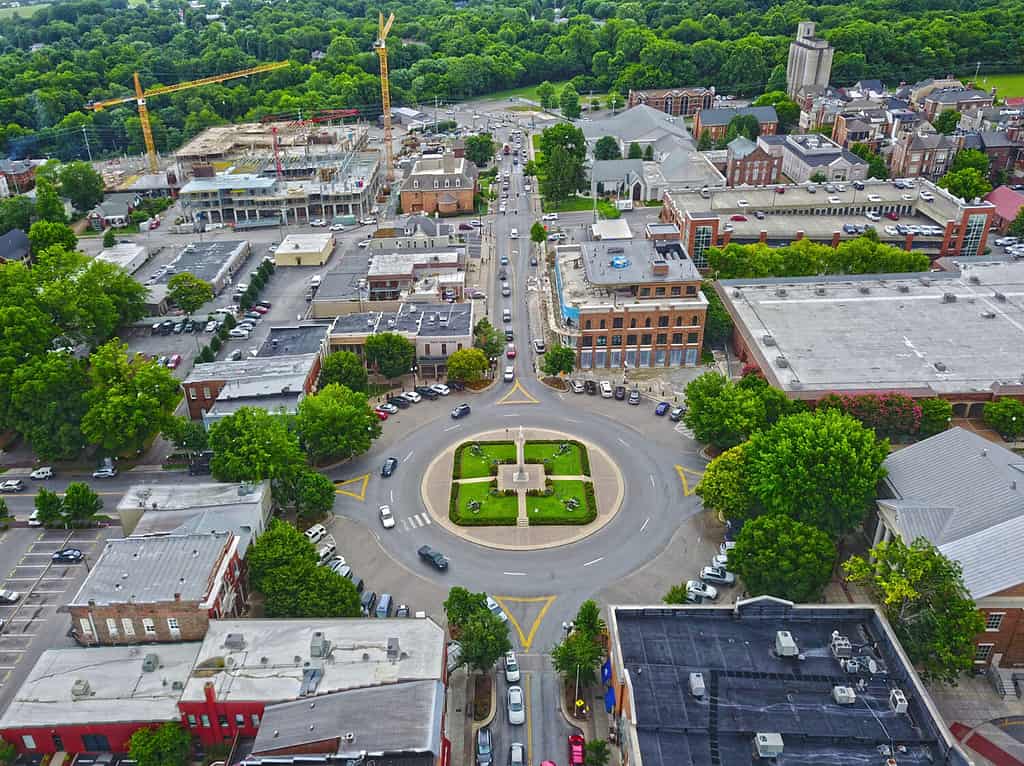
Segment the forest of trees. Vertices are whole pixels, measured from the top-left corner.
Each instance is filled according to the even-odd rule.
[[[783,86],[785,54],[799,19],[813,19],[836,48],[832,80],[838,85],[873,76],[890,83],[955,72],[1013,70],[1022,68],[1024,0],[868,0],[855,4],[768,3],[763,0],[700,0],[696,2],[568,0],[560,5],[569,23],[554,24],[552,5],[530,0],[474,1],[457,11],[448,0],[390,3],[398,18],[389,41],[393,102],[456,101],[506,88],[571,78],[578,93],[676,85],[715,85],[722,93],[755,94]],[[76,0],[52,4],[30,18],[5,20],[0,36],[0,153],[20,156],[53,153],[64,160],[84,157],[86,136],[94,155],[142,151],[142,139],[134,104],[94,113],[85,107],[90,101],[129,93],[133,71],[139,71],[146,87],[231,71],[262,62],[288,59],[291,67],[247,80],[237,80],[152,99],[149,103],[158,149],[170,150],[209,125],[279,113],[295,114],[323,108],[359,107],[370,119],[380,113],[377,61],[372,49],[377,9],[357,0],[291,0],[285,4],[234,0],[212,21],[180,0],[161,0],[129,6],[125,0]],[[318,62],[310,60],[316,49],[327,54]]]

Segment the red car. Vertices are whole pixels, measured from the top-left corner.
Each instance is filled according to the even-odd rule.
[[[506,351],[506,357],[509,359],[513,359],[516,357],[517,353],[514,343],[508,343]]]
[[[885,217],[893,221],[898,221],[899,217],[898,213],[894,211],[890,211],[885,214]]]
[[[388,413],[384,412],[385,411],[378,409],[373,410],[379,419],[379,420],[384,421],[388,419]]]
[[[730,219],[731,221],[744,222],[748,220],[746,216],[741,214],[732,215]]]
[[[167,366],[172,369],[176,369],[180,365],[181,361],[181,355],[176,353],[172,355],[168,361]]]
[[[251,307],[251,310],[262,315],[266,314],[270,310],[265,307],[257,305]]]
[[[568,760],[569,766],[583,766],[584,762],[584,749],[585,741],[583,736],[579,735],[570,735],[568,738]]]

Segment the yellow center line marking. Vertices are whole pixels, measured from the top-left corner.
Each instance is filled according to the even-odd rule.
[[[536,597],[513,597],[509,596],[501,597],[492,595],[496,602],[504,609],[517,633],[523,651],[529,651],[532,642],[541,623],[547,612],[557,597],[553,595]],[[527,635],[524,635],[523,631],[516,618],[505,603],[545,603],[540,612],[533,622]]]
[[[691,488],[688,481],[685,474],[689,474],[694,477],[699,481],[703,474],[703,472],[695,471],[679,465],[674,465],[683,486],[684,496],[692,495],[697,484],[696,483]]]
[[[517,379],[513,387],[502,397],[498,400],[497,404],[540,404],[539,400],[532,395],[522,386],[521,382]],[[508,400],[517,392],[521,394],[523,398],[510,401]]]
[[[352,497],[360,501],[364,501],[370,477],[369,472],[363,475],[352,479],[335,481],[336,490],[336,494],[344,495]],[[360,482],[361,486],[359,492],[355,492],[351,490],[339,489],[342,487],[355,484]]]

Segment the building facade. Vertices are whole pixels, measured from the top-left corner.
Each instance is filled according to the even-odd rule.
[[[829,82],[834,50],[827,41],[815,36],[815,23],[809,21],[799,22],[796,38],[790,45],[787,66],[787,92],[792,100],[803,90],[820,90],[826,88]]]
[[[261,406],[260,402],[265,399],[273,403],[273,408],[284,397],[295,406],[301,397],[315,391],[324,352],[267,357],[253,357],[237,361],[225,361],[195,364],[182,384],[190,418],[197,420],[204,419],[219,401],[240,400],[252,406]]]
[[[725,138],[730,121],[738,116],[753,115],[758,121],[760,135],[775,135],[778,131],[778,116],[773,106],[756,106],[755,107],[702,109],[695,115],[693,134],[699,138],[707,133],[714,142]]]
[[[930,180],[936,180],[947,172],[958,149],[958,142],[956,138],[922,128],[916,131],[900,135],[893,144],[890,159],[890,173],[893,177],[914,178],[926,178]]]
[[[474,212],[474,198],[477,191],[477,172],[474,164],[465,158],[458,158],[449,153],[440,157],[422,158],[416,162],[411,172],[402,185],[401,196],[402,211],[408,213],[422,213],[446,215],[454,215]]]
[[[658,110],[674,116],[692,117],[701,109],[710,109],[714,104],[715,88],[693,87],[683,87],[670,89],[628,90],[628,109],[643,103]]]
[[[746,185],[758,186],[776,183],[782,170],[782,157],[769,153],[756,143],[740,135],[727,146],[727,161],[725,173],[727,187]]]
[[[781,136],[762,136],[758,138],[758,146],[765,152],[781,159],[781,173],[795,183],[803,183],[815,179],[830,181],[855,181],[867,179],[868,162],[823,135],[813,133]]]
[[[931,122],[940,114],[947,111],[963,112],[992,107],[994,102],[994,94],[970,88],[961,88],[954,87],[933,89],[922,99],[920,108],[927,120]]]

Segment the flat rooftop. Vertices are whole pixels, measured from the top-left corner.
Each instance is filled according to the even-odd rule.
[[[168,283],[171,278],[179,273],[187,272],[207,282],[214,282],[224,269],[230,260],[241,256],[249,246],[247,241],[239,240],[208,240],[203,242],[194,242],[187,245],[171,263],[169,268],[155,281],[159,283]]]
[[[262,504],[265,493],[270,492],[269,481],[256,483],[191,482],[180,484],[139,484],[130,486],[117,506],[117,510],[156,509],[161,511],[226,509],[240,505]]]
[[[237,189],[260,190],[271,190],[277,182],[276,178],[262,176],[250,173],[239,173],[235,174],[217,174],[212,177],[193,178],[179,190],[181,194],[187,194],[207,192],[214,192]]]
[[[744,340],[771,383],[794,398],[815,398],[826,392],[864,392],[896,390],[919,396],[999,392],[1021,386],[1024,364],[1024,262],[983,261],[969,264],[964,258],[961,272],[884,275],[864,275],[719,281],[715,286]]]
[[[70,605],[77,606],[128,603],[157,603],[174,601],[178,596],[182,602],[201,601],[208,595],[212,573],[230,540],[230,534],[225,532],[115,539],[108,541]]]
[[[183,384],[214,380],[223,381],[250,381],[256,378],[293,378],[298,376],[304,379],[311,369],[316,355],[311,353],[306,354],[247,357],[237,361],[224,360],[194,365]]]
[[[954,745],[924,688],[882,619],[872,606],[796,606],[767,596],[724,607],[612,607],[609,626],[618,667],[623,668],[636,726],[636,745],[641,758],[636,766],[727,766],[757,762],[754,732],[781,734],[784,753],[774,763],[843,766],[884,763],[884,748],[900,748],[892,754],[901,766],[939,763],[962,764],[970,763]],[[849,655],[858,666],[842,665],[831,649],[833,631],[850,640]],[[800,658],[777,655],[777,631],[789,631],[798,648]],[[855,703],[840,706],[832,697],[834,686],[853,687]],[[901,689],[909,707],[899,714],[890,707],[890,690]],[[706,690],[702,697],[691,694],[689,674],[701,673]]]
[[[860,234],[844,232],[843,226],[850,224],[874,227],[880,241],[894,245],[902,249],[907,235],[886,232],[897,225],[936,226],[935,220],[923,215],[902,215],[897,222],[884,218],[878,222],[872,222],[863,215],[854,213],[830,215],[799,215],[777,211],[768,210],[764,219],[756,219],[752,213],[745,214],[747,221],[733,221],[727,216],[726,221],[732,232],[731,242],[744,244],[758,241],[762,231],[766,232],[767,244],[774,247],[789,244],[796,240],[796,232],[801,231],[812,240],[831,242],[832,237],[838,233],[841,241],[856,239]],[[913,248],[937,249],[941,246],[943,235],[915,234],[913,242]]]
[[[329,233],[311,233],[309,234],[289,234],[282,241],[278,247],[277,252],[313,252],[318,253],[324,250],[333,241],[333,235]]]
[[[345,253],[338,260],[337,267],[323,275],[320,287],[318,288],[313,302],[348,300],[369,300],[369,290],[366,280],[369,270],[371,259],[367,255],[365,251],[360,249]]]
[[[176,687],[188,680],[201,646],[199,642],[167,643],[142,647],[132,646],[49,649],[41,655],[0,719],[0,728],[47,727],[54,725],[103,724],[122,722],[160,722],[181,720],[177,705],[182,690]],[[152,671],[143,670],[143,659],[150,654],[157,656],[158,668]],[[79,680],[88,683],[80,695],[73,693],[72,688]]]
[[[582,260],[587,280],[595,286],[614,288],[622,286],[651,282],[680,282],[684,281],[699,282],[701,277],[692,261],[683,253],[680,242],[657,242],[644,240],[631,240],[587,242],[582,244]],[[663,274],[655,274],[655,267],[666,269]]]
[[[474,309],[470,303],[435,304],[413,303],[402,303],[397,312],[365,312],[342,315],[336,318],[331,334],[335,336],[347,333],[365,335],[381,332],[396,332],[418,337],[444,337],[471,333]]]
[[[267,337],[257,353],[258,358],[314,354],[319,353],[328,335],[330,325],[326,323],[306,324],[287,327],[272,327]]]
[[[342,690],[389,685],[407,681],[441,680],[445,633],[433,620],[400,618],[376,619],[352,619],[273,620],[269,619],[212,620],[197,659],[197,672],[186,684],[181,700],[204,700],[204,684],[211,682],[220,701],[284,701]],[[329,641],[326,658],[314,656],[314,638]],[[398,648],[389,657],[389,641]]]
[[[460,254],[456,251],[430,252],[401,251],[390,253],[375,253],[371,258],[368,273],[369,277],[394,276],[411,276],[417,271],[430,268],[457,269],[459,265]]]

